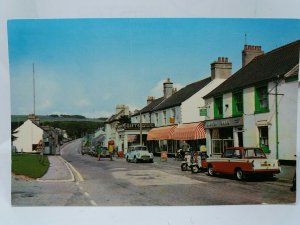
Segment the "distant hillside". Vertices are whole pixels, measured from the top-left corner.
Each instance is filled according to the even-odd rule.
[[[46,125],[57,128],[60,128],[67,131],[68,136],[74,139],[81,137],[85,134],[88,133],[93,133],[100,128],[103,128],[106,118],[92,119],[77,115],[67,115],[60,116],[53,115],[49,116],[38,116],[40,119],[41,126],[45,126]],[[12,130],[14,130],[18,127],[23,124],[23,122],[27,120],[27,115],[12,115],[11,118],[11,126]]]
[[[87,122],[106,122],[104,121],[108,118],[96,118],[98,119],[90,118],[85,118],[84,116],[76,115],[38,115],[38,118],[39,116],[41,122],[47,122],[64,121],[68,121]],[[27,120],[28,115],[12,115],[11,118],[11,122],[23,122]]]

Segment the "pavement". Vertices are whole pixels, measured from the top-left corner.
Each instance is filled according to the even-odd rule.
[[[40,178],[37,179],[37,181],[44,182],[66,182],[75,181],[75,178],[74,173],[71,168],[72,168],[69,163],[64,160],[61,156],[48,156],[48,158],[50,165],[48,170],[44,176]]]
[[[37,181],[44,182],[66,182],[79,181],[83,181],[83,177],[80,174],[71,164],[64,160],[61,156],[56,155],[54,156],[48,156],[49,162],[50,162],[50,166],[46,174],[42,177],[37,179]],[[275,175],[277,177],[279,182],[292,183],[292,181],[296,168],[296,166],[292,165],[281,165],[281,173]],[[170,158],[169,157],[167,161],[161,161],[159,157],[155,157],[154,162],[157,163],[166,164],[170,164],[176,166],[180,169],[180,162],[175,160],[173,159],[175,158]],[[117,161],[122,160],[126,160],[124,159],[116,158],[113,160]]]

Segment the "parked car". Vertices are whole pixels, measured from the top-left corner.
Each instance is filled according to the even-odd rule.
[[[89,153],[88,154],[95,157],[97,156],[97,152],[95,147],[93,146],[89,149]]]
[[[152,153],[149,152],[146,146],[130,146],[128,149],[128,150],[125,157],[127,162],[136,162],[134,163],[141,162],[148,162],[153,163],[153,161],[154,157]]]
[[[227,147],[224,151],[221,157],[217,158],[217,157],[207,159],[207,165],[208,175],[212,176],[217,173],[235,175],[238,180],[242,180],[246,178],[247,175],[261,175],[272,176],[277,173],[280,173],[281,169],[278,160],[274,159],[268,159],[264,152],[259,148],[232,147]]]

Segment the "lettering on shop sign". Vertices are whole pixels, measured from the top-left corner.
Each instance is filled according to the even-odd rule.
[[[239,126],[243,125],[243,121],[242,117],[239,117],[235,118],[229,118],[217,120],[205,121],[205,128],[213,128],[224,127],[235,126]]]
[[[122,124],[119,128],[122,128],[126,130],[127,129],[140,129],[140,123],[126,123]],[[154,123],[142,123],[141,126],[142,124],[142,128],[153,128],[155,127]]]

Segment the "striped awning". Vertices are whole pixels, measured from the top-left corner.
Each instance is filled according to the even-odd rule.
[[[168,126],[164,127],[154,128],[149,131],[147,136],[147,140],[171,140],[175,129],[176,127],[176,125],[172,125],[174,126]]]
[[[199,122],[197,123],[181,124],[177,126],[177,127],[174,132],[172,140],[189,140],[204,139],[206,138],[205,127],[204,129],[204,124],[203,122]]]

